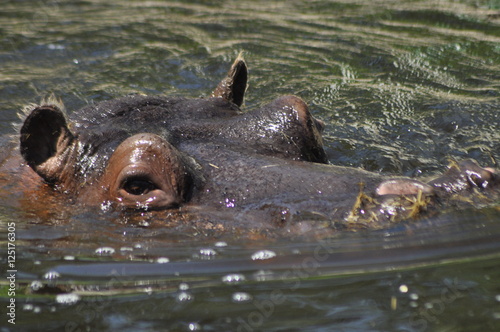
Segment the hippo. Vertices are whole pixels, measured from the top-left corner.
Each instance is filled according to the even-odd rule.
[[[282,96],[258,109],[242,112],[248,77],[247,66],[242,56],[238,56],[225,77],[208,98],[189,99],[180,97],[150,96],[135,94],[89,105],[67,116],[63,103],[53,96],[38,104],[25,107],[20,133],[20,153],[26,165],[37,174],[41,182],[80,204],[126,211],[174,210],[179,211],[235,211],[243,216],[259,210],[259,218],[281,223],[308,216],[319,216],[344,224],[353,223],[367,225],[376,221],[393,222],[444,209],[454,196],[470,196],[475,193],[487,197],[497,194],[500,182],[498,172],[492,168],[483,168],[469,160],[453,164],[442,176],[426,181],[396,176],[390,177],[356,168],[336,166],[330,163],[323,147],[322,134],[324,123],[313,116],[303,99],[292,95]]]

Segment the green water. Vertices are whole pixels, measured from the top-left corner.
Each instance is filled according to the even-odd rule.
[[[64,101],[69,113],[87,104],[133,93],[180,95],[190,97],[207,97],[242,50],[251,72],[245,108],[257,107],[283,94],[296,94],[308,102],[314,115],[326,122],[325,147],[331,163],[391,174],[426,176],[441,172],[451,159],[474,158],[483,165],[499,166],[500,154],[500,7],[499,1],[368,1],[102,1],[3,1],[0,10],[0,135],[14,134],[11,123],[19,121],[16,114],[25,105],[53,93]],[[151,219],[139,226],[107,214],[64,208],[41,215],[35,203],[9,191],[9,178],[2,181],[0,210],[2,265],[7,267],[8,222],[16,222],[16,325],[9,324],[4,313],[0,319],[0,331],[456,331],[496,331],[500,329],[500,218],[499,205],[482,209],[452,213],[385,231],[339,234],[329,239],[316,240],[321,228],[303,236],[274,233],[268,238],[239,236],[237,231],[224,235],[191,225],[179,228]],[[10,301],[8,279],[2,278],[0,296],[2,308]],[[54,292],[71,292],[79,297],[59,297],[49,292],[32,293],[41,285]],[[261,250],[271,250],[277,257],[255,261],[251,256]],[[49,271],[56,271],[60,277],[51,279]]]

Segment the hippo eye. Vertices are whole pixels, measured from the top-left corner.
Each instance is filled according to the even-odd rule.
[[[154,190],[159,188],[156,185],[148,179],[146,178],[140,178],[135,177],[125,180],[121,187],[129,194],[138,196],[139,195],[145,195]]]

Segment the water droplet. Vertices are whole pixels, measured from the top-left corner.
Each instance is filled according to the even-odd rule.
[[[74,304],[80,300],[80,296],[76,294],[72,293],[67,293],[69,294],[58,294],[56,297],[56,302],[61,304],[65,304],[69,305]]]
[[[106,256],[111,255],[115,253],[115,249],[111,247],[100,247],[95,250],[95,253],[102,256]]]
[[[156,262],[162,264],[170,262],[169,258],[165,257],[160,257],[158,258],[157,258]]]
[[[272,251],[268,250],[262,250],[258,251],[251,256],[252,260],[264,260],[272,258],[276,256],[276,253]]]
[[[409,296],[411,300],[415,300],[414,301],[418,300],[419,297],[418,294],[415,293],[411,293]]]
[[[223,282],[229,284],[233,284],[245,281],[245,276],[241,274],[229,274],[225,276],[222,279]]]
[[[232,300],[235,302],[247,302],[251,300],[252,298],[253,297],[249,294],[244,292],[237,292],[232,294]]]
[[[235,207],[235,201],[237,200],[233,199],[227,198],[225,200],[225,206],[229,208],[231,208]]]
[[[227,243],[223,241],[220,241],[215,243],[215,247],[226,247],[227,245]]]
[[[105,200],[107,201],[103,201],[100,206],[102,212],[108,212],[110,211],[112,206],[112,203],[113,202]]]
[[[60,277],[60,274],[58,272],[54,271],[50,271],[46,273],[45,274],[43,277],[44,279],[49,280],[54,280]]]
[[[75,260],[75,256],[67,255],[62,258],[65,260],[71,261]]]
[[[190,294],[186,292],[182,292],[178,294],[177,299],[180,302],[187,302],[192,300],[193,298],[194,297]]]
[[[144,227],[149,227],[150,225],[150,223],[144,220],[141,220],[138,224],[139,226]]]

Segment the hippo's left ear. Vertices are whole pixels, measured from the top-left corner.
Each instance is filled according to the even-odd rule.
[[[221,81],[215,90],[212,94],[212,97],[218,97],[223,98],[239,106],[243,105],[244,95],[246,91],[247,85],[248,72],[246,64],[243,58],[241,52],[240,54],[233,64],[228,72],[227,76]]]
[[[49,183],[53,183],[58,182],[61,175],[61,171],[67,161],[65,157],[67,154],[68,148],[74,140],[74,136],[69,129],[67,124],[65,115],[59,106],[52,105],[36,106],[27,117],[22,126],[20,132],[20,151],[27,164]]]

